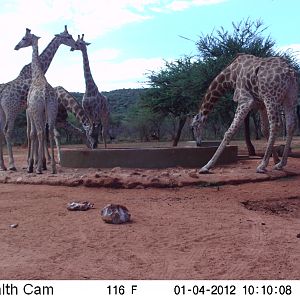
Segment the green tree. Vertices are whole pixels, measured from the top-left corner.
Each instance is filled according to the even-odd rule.
[[[182,130],[190,113],[196,108],[198,96],[198,89],[201,85],[198,79],[198,73],[197,62],[190,57],[185,57],[172,62],[165,62],[165,68],[157,72],[152,71],[148,77],[151,88],[144,93],[142,97],[143,106],[152,112],[163,116],[172,118],[177,124],[177,129],[173,141],[173,146],[177,146]]]

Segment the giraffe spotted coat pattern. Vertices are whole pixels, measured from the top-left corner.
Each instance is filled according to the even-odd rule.
[[[41,174],[43,169],[44,157],[45,132],[46,124],[48,124],[51,153],[51,165],[52,173],[56,173],[56,164],[54,158],[54,128],[57,115],[57,97],[55,91],[47,81],[39,59],[38,50],[38,37],[31,33],[30,29],[26,29],[26,34],[16,46],[15,50],[27,47],[32,46],[32,61],[31,65],[32,71],[32,79],[27,98],[27,119],[30,124],[30,149],[30,154],[28,168],[29,173],[33,172],[34,159],[34,155],[37,149],[37,158],[36,173]]]
[[[109,108],[107,97],[106,97],[100,93],[91,73],[87,51],[87,47],[90,43],[84,42],[84,35],[80,38],[79,34],[76,43],[76,47],[70,50],[81,50],[83,59],[83,65],[85,82],[86,88],[84,96],[83,95],[82,105],[90,121],[93,125],[93,130],[98,134],[101,127],[101,132],[105,147],[105,149],[107,145],[106,141],[108,133],[109,117],[110,113]]]
[[[0,170],[6,170],[6,167],[4,163],[2,146],[5,138],[6,140],[9,158],[8,169],[12,170],[16,170],[13,157],[12,144],[12,138],[15,119],[20,112],[26,108],[27,97],[32,77],[31,63],[24,66],[17,78],[5,84],[0,84]],[[65,30],[61,33],[56,35],[41,54],[40,59],[41,67],[44,73],[46,73],[60,45],[64,44],[70,47],[75,47],[75,41],[72,36],[67,32],[67,26],[65,26]]]
[[[206,165],[201,168],[200,173],[207,173],[214,165],[226,146],[232,138],[250,110],[254,108],[258,108],[260,112],[262,123],[262,130],[268,141],[265,153],[261,162],[257,168],[257,172],[262,173],[266,172],[266,168],[273,150],[275,140],[280,124],[280,114],[282,109],[286,119],[286,143],[281,160],[275,165],[275,169],[280,170],[287,164],[287,158],[291,143],[296,122],[296,111],[298,91],[298,79],[296,71],[289,65],[285,59],[278,57],[260,58],[252,55],[244,54],[239,54],[211,83],[204,97],[198,114],[193,118],[192,125],[197,144],[201,145],[201,138],[204,125],[209,113],[213,108],[214,104],[227,90],[232,89],[234,90],[233,100],[238,104],[233,121],[229,128],[226,132],[222,141],[212,158]]]

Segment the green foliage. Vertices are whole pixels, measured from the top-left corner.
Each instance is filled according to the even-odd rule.
[[[233,30],[231,33],[222,27],[214,32],[214,31],[210,34],[206,35],[202,34],[198,42],[196,43],[200,56],[203,60],[210,59],[222,59],[223,64],[227,64],[239,53],[252,54],[261,57],[266,57],[274,55],[274,51],[273,49],[276,42],[269,37],[265,38],[263,35],[267,28],[263,26],[262,20],[252,21],[249,19],[238,22],[240,23],[232,23]]]
[[[197,63],[192,61],[191,57],[185,57],[172,62],[165,62],[165,69],[158,72],[152,72],[149,76],[149,83],[151,87],[150,89],[146,91],[142,98],[144,106],[155,113],[159,113],[165,116],[171,115],[176,118],[188,115],[191,110],[191,106],[195,108],[197,96],[195,93],[199,84],[197,70]]]

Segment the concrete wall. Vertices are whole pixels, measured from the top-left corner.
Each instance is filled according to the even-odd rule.
[[[211,146],[209,147],[192,147],[183,148],[177,147],[173,148],[155,148],[123,149],[119,148],[115,149],[100,149],[92,150],[88,149],[76,150],[61,150],[61,164],[63,167],[78,168],[111,168],[115,167],[134,168],[163,168],[180,166],[190,168],[196,168],[201,167],[206,164],[215,152],[218,146]],[[232,163],[237,161],[237,146],[227,146],[219,160],[218,164]]]

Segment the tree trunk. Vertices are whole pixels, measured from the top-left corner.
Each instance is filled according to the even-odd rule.
[[[185,124],[187,117],[185,116],[183,117],[181,117],[179,121],[178,129],[177,130],[176,135],[173,141],[173,147],[176,147],[178,144],[181,134],[183,128]]]
[[[254,146],[253,145],[251,141],[250,132],[250,113],[248,113],[244,121],[244,128],[245,140],[247,147],[249,155],[254,156],[252,155],[256,155]]]

